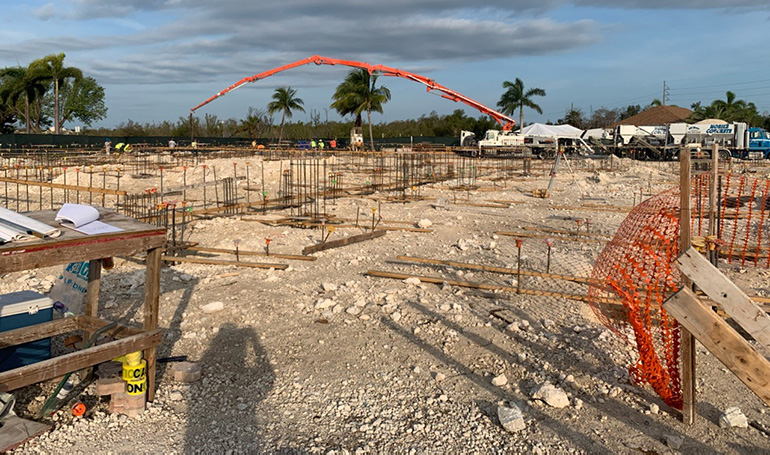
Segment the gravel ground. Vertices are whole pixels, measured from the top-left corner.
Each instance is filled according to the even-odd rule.
[[[175,383],[161,365],[155,402],[138,418],[106,414],[106,404],[88,387],[80,398],[89,408],[84,418],[73,418],[66,408],[51,417],[54,430],[19,447],[15,453],[644,453],[674,453],[678,435],[683,453],[769,453],[770,439],[753,428],[720,429],[718,416],[735,405],[751,420],[770,425],[764,404],[708,353],[698,345],[698,420],[688,427],[651,390],[631,385],[627,370],[633,351],[597,322],[588,305],[579,301],[370,277],[365,272],[371,269],[515,286],[515,276],[397,261],[398,254],[515,268],[517,251],[512,238],[496,235],[494,231],[520,231],[525,227],[575,230],[574,218],[590,218],[592,232],[612,235],[626,214],[554,207],[580,205],[580,192],[587,190],[597,205],[629,206],[640,187],[661,191],[677,179],[668,167],[623,161],[621,171],[578,172],[579,191],[569,172],[561,176],[552,199],[534,199],[527,194],[548,184],[546,176],[518,177],[505,187],[482,180],[483,191],[462,192],[477,203],[487,199],[524,201],[509,208],[479,207],[447,203],[455,198],[446,183],[424,186],[422,193],[437,200],[381,205],[382,221],[431,221],[431,233],[393,231],[382,238],[319,253],[315,262],[283,261],[291,265],[283,271],[186,264],[163,268],[159,323],[165,332],[159,356],[185,355],[203,365],[203,380],[190,384]],[[257,214],[197,221],[185,235],[204,246],[230,248],[238,238],[242,250],[262,250],[266,236],[272,238],[271,252],[298,254],[303,247],[320,241],[320,230],[269,226],[255,221]],[[118,260],[116,268],[103,275],[102,317],[140,322],[144,270],[132,260]],[[588,277],[602,244],[555,241],[551,272]],[[29,288],[48,289],[57,269],[6,275],[1,292]],[[18,391],[17,413],[25,417],[37,411],[54,386],[48,382]],[[526,239],[522,249],[523,269],[545,271],[546,247],[542,239]],[[571,293],[586,292],[580,284],[533,277],[522,279],[522,287]],[[329,210],[339,217],[355,218],[357,208],[368,209],[377,205],[372,199],[355,197],[340,199]],[[766,270],[727,269],[746,289],[765,292]],[[510,433],[501,424],[497,411],[501,405],[522,410],[524,428]],[[336,230],[331,240],[364,232],[354,228]],[[217,300],[225,309],[207,315],[201,307]]]

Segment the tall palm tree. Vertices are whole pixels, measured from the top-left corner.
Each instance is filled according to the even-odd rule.
[[[514,115],[516,110],[519,109],[519,129],[523,128],[523,108],[527,107],[542,115],[542,110],[540,106],[535,103],[531,98],[535,96],[546,96],[546,92],[542,89],[538,88],[532,88],[525,91],[524,85],[520,78],[516,78],[514,82],[506,81],[502,82],[502,87],[506,90],[501,97],[497,105],[505,115]]]
[[[35,77],[40,79],[45,78],[54,82],[54,133],[59,134],[63,123],[61,120],[59,88],[68,79],[81,80],[83,76],[80,69],[73,67],[64,67],[63,61],[65,57],[64,53],[52,54],[35,61],[31,63],[29,69]]]
[[[15,106],[20,98],[24,98],[24,111],[18,113],[23,115],[26,127],[26,133],[31,133],[31,123],[30,104],[43,97],[47,87],[44,77],[34,74],[26,68],[20,66],[18,67],[11,67],[0,70],[0,78],[3,82],[0,92],[0,98],[9,105]]]
[[[278,112],[282,113],[279,137],[279,148],[281,143],[285,118],[291,118],[293,114],[291,110],[296,110],[301,112],[305,112],[304,107],[303,109],[304,101],[300,98],[296,97],[297,90],[289,87],[278,87],[272,96],[273,101],[268,104],[268,113],[273,114]]]
[[[391,99],[391,94],[388,88],[384,86],[377,87],[376,82],[379,76],[375,73],[371,74],[365,69],[357,69],[350,72],[345,79],[337,88],[332,98],[334,101],[331,106],[341,115],[356,114],[356,126],[361,126],[361,113],[366,109],[369,128],[371,150],[374,150],[371,116],[371,111],[382,113],[384,104]]]
[[[736,100],[736,96],[734,92],[730,91],[726,91],[726,100],[715,100],[710,104],[713,106],[723,108],[725,115],[725,120],[732,121],[733,117],[740,114],[740,112],[747,108],[747,104],[745,100]]]

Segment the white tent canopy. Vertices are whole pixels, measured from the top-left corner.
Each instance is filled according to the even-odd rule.
[[[567,138],[578,138],[583,134],[583,130],[572,126],[568,124],[558,125],[548,125],[540,123],[535,123],[524,127],[519,134],[526,136],[560,137]]]

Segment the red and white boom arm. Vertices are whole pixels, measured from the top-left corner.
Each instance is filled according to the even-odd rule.
[[[314,55],[310,57],[248,77],[242,79],[204,101],[191,109],[191,113],[220,97],[245,85],[268,77],[280,72],[311,63],[318,65],[341,65],[356,68],[366,69],[369,73],[377,72],[384,76],[401,77],[426,85],[428,92],[435,91],[440,92],[442,97],[455,102],[460,101],[484,114],[489,116],[503,126],[503,130],[511,130],[515,124],[515,120],[501,113],[444,86],[427,77],[383,65],[372,65],[362,62],[343,60]]]

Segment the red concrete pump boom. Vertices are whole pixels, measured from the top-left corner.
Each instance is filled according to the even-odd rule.
[[[341,65],[365,69],[370,73],[377,72],[385,76],[400,77],[424,84],[428,92],[435,91],[440,92],[442,97],[455,102],[460,101],[491,117],[503,126],[503,130],[511,130],[515,124],[515,120],[472,99],[441,85],[429,78],[413,73],[382,65],[373,65],[363,62],[336,59],[316,55],[248,77],[242,79],[199,104],[191,109],[191,113],[220,97],[249,83],[264,79],[277,73],[307,64],[314,63],[318,65]]]

